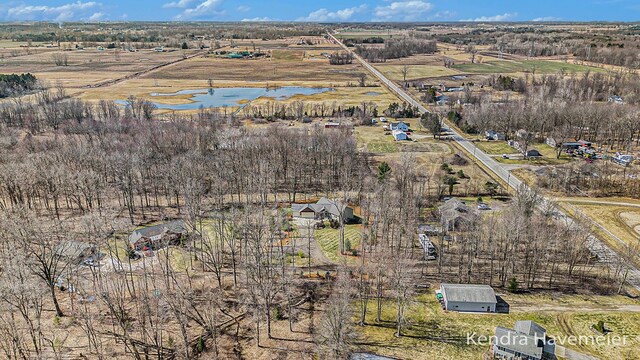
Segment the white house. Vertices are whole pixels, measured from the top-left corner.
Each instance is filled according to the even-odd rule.
[[[408,139],[407,135],[404,131],[398,130],[393,130],[392,134],[395,140],[398,141],[406,140]]]
[[[506,139],[506,137],[504,133],[502,133],[492,130],[488,130],[490,131],[486,131],[485,134],[486,138],[490,140],[502,141]]]
[[[494,290],[489,285],[461,284],[443,284],[441,286],[441,291],[443,298],[444,305],[446,310],[454,311],[475,312],[495,312],[497,301]]]
[[[556,359],[555,354],[555,341],[547,336],[544,328],[532,321],[528,320],[524,321],[516,321],[514,329],[509,329],[504,327],[498,326],[495,333],[495,338],[492,349],[494,358],[509,360],[515,360],[524,359],[531,360]]]
[[[399,130],[405,132],[409,131],[410,127],[410,124],[405,123],[401,121],[397,123],[390,123],[390,128],[392,131],[395,130]]]

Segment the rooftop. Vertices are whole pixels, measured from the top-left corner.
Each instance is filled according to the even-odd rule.
[[[441,284],[441,288],[443,295],[446,300],[451,302],[484,303],[497,303],[494,289],[487,285],[465,284],[445,284]]]
[[[182,220],[176,220],[170,222],[142,228],[134,230],[133,234],[138,233],[143,237],[147,238],[159,235],[165,232],[182,233],[186,231],[186,223]]]
[[[497,345],[537,359],[542,359],[543,347],[544,338],[536,338],[527,334],[520,333],[516,331],[499,326],[496,329],[496,333],[495,340]]]

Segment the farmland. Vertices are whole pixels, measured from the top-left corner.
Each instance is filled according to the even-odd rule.
[[[246,21],[235,23],[177,21],[157,22],[12,23],[0,26],[0,73],[31,73],[41,82],[6,94],[0,109],[0,275],[0,357],[45,358],[279,359],[348,359],[354,350],[404,359],[477,359],[489,356],[490,344],[468,344],[468,333],[491,337],[499,326],[511,327],[519,320],[534,320],[556,338],[574,335],[628,336],[625,345],[569,344],[568,349],[588,356],[631,360],[639,351],[640,312],[637,246],[640,232],[638,164],[623,164],[616,152],[639,154],[640,130],[636,127],[640,92],[636,85],[633,28],[614,24],[502,24],[466,22],[423,24],[383,22],[336,24],[331,19],[368,12],[400,11],[396,2],[379,7],[319,11],[327,23]],[[488,285],[509,305],[497,313],[444,311],[433,293],[443,283]],[[540,150],[542,157],[524,159],[517,147]],[[486,131],[499,131],[510,141],[486,141]],[[601,251],[591,232],[614,251]],[[511,188],[515,176],[524,181],[528,187]],[[371,70],[353,52],[368,60],[383,76]],[[175,2],[163,9],[170,11],[189,2]],[[578,222],[570,221],[557,210],[564,210]]]

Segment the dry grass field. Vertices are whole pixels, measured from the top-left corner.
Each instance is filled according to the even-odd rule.
[[[620,240],[629,245],[636,245],[640,240],[640,208],[618,205],[575,203],[570,204],[578,209],[592,221],[604,227]],[[610,239],[609,244],[617,248],[621,248],[620,244],[614,239]],[[606,235],[607,239],[611,237]],[[603,199],[605,202],[607,199]]]
[[[489,350],[489,346],[466,344],[467,333],[489,336],[494,335],[496,326],[512,327],[517,320],[533,320],[546,328],[549,336],[557,338],[575,334],[593,334],[590,327],[602,319],[611,331],[608,336],[627,336],[626,344],[622,346],[592,344],[580,346],[566,346],[584,354],[615,359],[635,359],[640,347],[636,334],[640,331],[640,313],[624,311],[628,307],[637,308],[637,301],[622,297],[568,296],[550,294],[542,295],[524,295],[502,294],[505,301],[511,305],[510,314],[480,314],[447,312],[442,310],[432,294],[428,293],[414,299],[407,309],[408,325],[403,337],[394,337],[394,329],[395,303],[386,300],[383,304],[381,323],[375,323],[375,306],[370,306],[367,315],[368,326],[358,329],[361,335],[361,342],[372,352],[399,359],[414,360],[440,359],[445,360],[478,360]]]
[[[95,48],[78,51],[67,51],[59,50],[36,52],[30,55],[26,55],[13,58],[7,58],[0,62],[0,73],[20,73],[29,72],[35,74],[37,78],[53,83],[61,82],[66,88],[79,88],[109,80],[113,80],[147,70],[157,66],[180,60],[186,55],[194,54],[196,50],[176,51],[158,53],[152,50],[140,50],[136,52],[129,52],[110,50],[99,51]],[[68,60],[68,66],[56,66],[53,56],[66,56]]]

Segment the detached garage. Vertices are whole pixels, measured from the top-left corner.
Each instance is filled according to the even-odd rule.
[[[497,301],[494,290],[489,285],[459,284],[441,284],[441,291],[443,298],[443,302],[446,310],[454,311],[473,312],[495,312]]]

